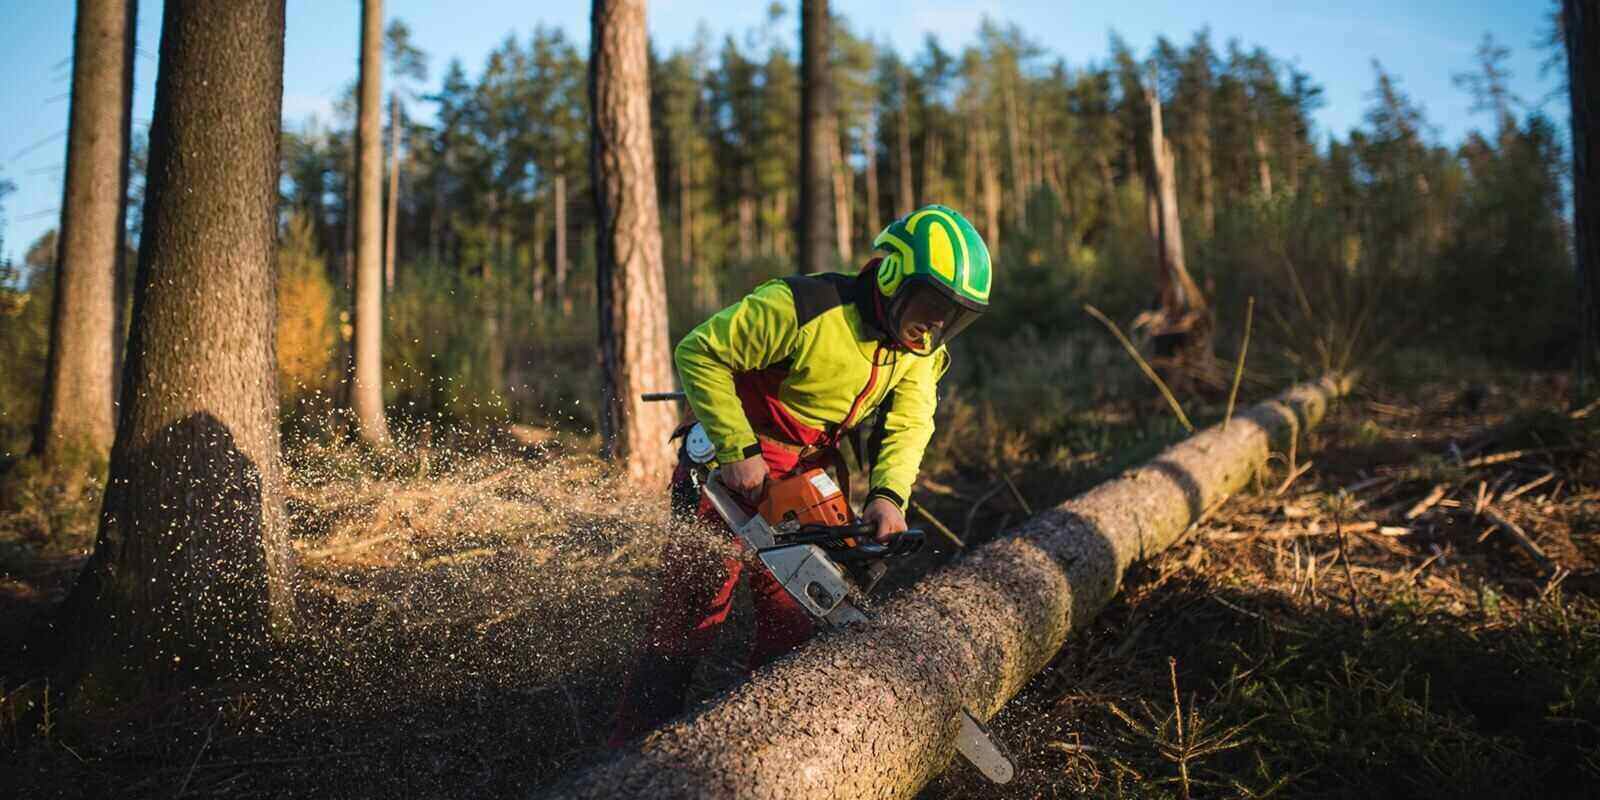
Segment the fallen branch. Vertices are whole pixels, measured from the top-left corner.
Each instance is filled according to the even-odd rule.
[[[1485,515],[1506,533],[1546,571],[1553,572],[1556,567],[1554,563],[1543,550],[1521,527],[1503,516],[1493,508],[1485,508]]]
[[[1085,311],[1103,323],[1122,345],[1148,378],[1154,383],[1171,408],[1178,420],[1188,432],[1193,433],[1195,428],[1166,384],[1139,353],[1136,348],[1115,324],[1094,306],[1086,304],[1084,307]]]

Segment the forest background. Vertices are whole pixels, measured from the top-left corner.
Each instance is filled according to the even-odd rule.
[[[1517,96],[1530,82],[1508,65],[1558,53],[1551,43],[1483,41],[1420,80],[1449,73],[1476,127],[1447,144],[1402,80],[1378,62],[1348,64],[1346,72],[1370,75],[1357,125],[1343,133],[1315,124],[1328,101],[1317,76],[1266,48],[1197,33],[1142,44],[1111,35],[1107,57],[1075,63],[1015,21],[983,17],[969,36],[928,37],[917,48],[861,35],[840,15],[832,47],[840,113],[835,186],[839,268],[855,269],[882,223],[925,201],[950,202],[979,223],[1005,272],[995,315],[958,346],[956,386],[1046,444],[1079,397],[1094,402],[1129,387],[1091,377],[1103,350],[1082,345],[1087,301],[1125,322],[1151,304],[1154,260],[1143,208],[1141,138],[1150,127],[1140,85],[1155,81],[1176,157],[1189,268],[1216,303],[1222,357],[1235,345],[1246,299],[1255,296],[1281,345],[1258,365],[1261,380],[1315,373],[1353,355],[1332,342],[1386,355],[1395,375],[1470,374],[1472,368],[1570,366],[1580,338],[1564,204],[1565,126],[1543,112],[1550,98]],[[389,30],[389,143],[398,106],[399,176],[384,347],[387,407],[398,416],[474,423],[508,419],[592,430],[594,294],[585,49],[560,27],[508,34],[476,68],[420,51],[402,22]],[[794,13],[775,5],[743,31],[699,32],[686,44],[652,50],[652,104],[674,336],[762,279],[794,271],[799,77]],[[280,362],[286,425],[321,425],[337,402],[349,336],[353,81],[325,119],[316,114],[283,137]],[[6,259],[7,314],[0,316],[0,452],[20,454],[30,439],[47,345],[54,241],[49,233],[30,240],[18,264]],[[128,246],[138,246],[142,147],[136,146]],[[1523,10],[1546,34],[1554,32],[1548,9]]]

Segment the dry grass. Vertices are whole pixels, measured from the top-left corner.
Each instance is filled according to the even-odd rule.
[[[1350,402],[1296,455],[1283,454],[1256,488],[1219,507],[1178,546],[1130,574],[1119,599],[1002,713],[995,727],[1023,765],[1017,783],[997,793],[959,764],[926,789],[926,797],[1099,797],[1564,795],[1600,774],[1600,611],[1592,599],[1600,553],[1600,477],[1594,421],[1536,410],[1542,394],[1509,385],[1463,404],[1463,392],[1440,387]],[[16,768],[0,771],[0,796],[454,796],[519,794],[598,756],[640,616],[650,602],[661,537],[703,534],[667,529],[657,499],[632,493],[560,437],[522,436],[537,447],[462,445],[384,457],[298,442],[288,467],[305,633],[264,678],[172,699],[137,718],[80,728],[41,707],[50,694],[18,663],[16,627],[0,632],[0,655],[11,665],[0,688],[0,749]],[[942,409],[952,443],[917,497],[960,536],[975,543],[1180,435],[1160,408],[1105,404],[1080,412],[1043,454],[1023,437],[998,437],[989,410],[952,402]],[[9,623],[48,609],[70,582],[83,548],[42,552],[15,515],[0,520],[1,612]],[[694,696],[702,700],[741,680],[749,613],[736,606],[734,630],[702,666]],[[1526,532],[1555,567],[1546,569],[1487,516],[1491,511]]]

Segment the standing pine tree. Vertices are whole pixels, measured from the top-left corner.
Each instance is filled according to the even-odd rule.
[[[594,0],[591,33],[592,180],[597,224],[597,284],[602,391],[599,419],[605,455],[621,461],[630,476],[643,483],[664,483],[670,470],[668,439],[675,421],[669,406],[642,403],[640,393],[671,387],[673,379],[667,339],[667,310],[650,116],[645,0]]]
[[[1571,109],[1575,241],[1577,268],[1582,293],[1584,340],[1580,357],[1585,364],[1594,359],[1600,330],[1600,137],[1600,58],[1600,12],[1592,4],[1578,0],[1563,0],[1562,27],[1566,46]]]
[[[382,152],[380,116],[382,71],[382,0],[363,0],[358,100],[357,155],[353,331],[353,368],[349,400],[361,441],[374,446],[388,445],[389,437],[383,402],[381,346],[383,269],[382,258]]]
[[[81,472],[84,460],[104,463],[114,439],[115,361],[122,344],[116,310],[116,281],[125,243],[125,202],[128,174],[136,0],[80,0],[77,12],[66,175],[59,242],[58,275],[52,313],[50,345],[44,396],[33,450],[51,468]]]
[[[169,0],[164,11],[150,157],[125,388],[96,548],[65,606],[62,632],[77,639],[71,666],[81,698],[91,702],[134,699],[143,692],[227,676],[252,662],[271,638],[292,626],[291,566],[280,467],[274,327],[274,268],[285,0],[216,4],[200,0]]]
[[[804,0],[802,14],[801,154],[800,221],[800,273],[816,273],[828,271],[834,263],[833,212],[831,192],[833,175],[833,160],[837,147],[830,62],[829,14],[827,0]]]

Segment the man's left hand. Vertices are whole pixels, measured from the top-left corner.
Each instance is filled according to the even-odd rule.
[[[873,523],[876,529],[875,540],[880,543],[886,543],[893,535],[906,531],[907,526],[903,513],[892,501],[882,497],[875,497],[867,504],[862,514],[863,520]]]

